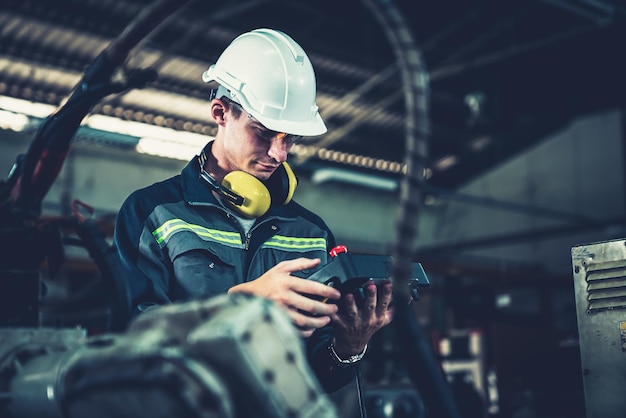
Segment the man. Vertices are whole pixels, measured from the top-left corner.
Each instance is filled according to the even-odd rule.
[[[326,224],[317,216],[291,200],[296,179],[286,162],[290,147],[302,136],[314,136],[327,132],[315,103],[316,89],[314,70],[304,50],[289,36],[276,30],[258,29],[237,37],[203,75],[203,81],[218,84],[212,92],[209,110],[217,125],[215,139],[175,177],[134,192],[124,203],[118,215],[114,243],[128,272],[130,294],[135,313],[163,304],[236,292],[245,292],[269,299],[285,309],[293,323],[306,340],[307,353],[312,367],[325,390],[331,393],[348,383],[373,334],[391,321],[391,285],[366,286],[364,300],[357,300],[353,294],[341,295],[337,289],[305,278],[329,261],[328,251],[334,246],[334,238]]]

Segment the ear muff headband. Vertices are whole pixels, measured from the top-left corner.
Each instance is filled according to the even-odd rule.
[[[200,178],[206,181],[211,187],[215,191],[223,197],[229,202],[233,204],[238,206],[244,204],[244,198],[241,196],[234,193],[223,185],[217,182],[217,180],[205,171],[201,165],[200,172]]]

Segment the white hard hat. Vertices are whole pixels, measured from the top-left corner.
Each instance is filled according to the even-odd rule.
[[[227,97],[241,105],[245,111],[252,115],[268,129],[295,135],[312,136],[324,134],[327,130],[315,104],[316,92],[316,82],[313,67],[303,48],[285,33],[270,29],[257,29],[239,36],[225,49],[215,64],[210,66],[202,75],[204,83],[214,81],[228,90]],[[217,98],[221,97],[223,89],[219,89]]]

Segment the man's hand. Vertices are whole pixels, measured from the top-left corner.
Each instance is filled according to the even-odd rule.
[[[336,352],[342,357],[361,353],[374,333],[392,321],[394,311],[390,307],[392,296],[392,285],[390,282],[377,286],[373,283],[365,285],[364,290],[365,299],[358,304],[354,294],[350,293],[343,296],[342,301],[343,305],[339,311],[331,315],[334,327],[334,340],[333,344]]]
[[[327,325],[331,319],[331,315],[336,315],[338,308],[335,304],[323,302],[328,299],[339,299],[341,295],[339,291],[327,285],[310,280],[292,276],[291,273],[316,267],[321,263],[319,259],[300,258],[281,262],[255,280],[239,284],[229,289],[228,293],[243,292],[266,298],[285,308],[292,321],[302,336],[309,337],[316,329]]]

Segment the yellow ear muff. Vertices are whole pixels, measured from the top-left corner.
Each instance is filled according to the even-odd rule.
[[[295,174],[290,166],[286,161],[281,165],[284,169],[288,179],[288,190],[286,198],[283,200],[282,204],[286,204],[290,202],[293,197],[298,182]]]
[[[271,198],[268,188],[258,179],[252,175],[242,171],[234,171],[227,174],[222,181],[222,185],[236,194],[243,197],[243,202],[240,206],[229,202],[235,210],[245,217],[256,218],[261,216],[266,213],[270,206]]]
[[[297,184],[297,177],[287,162],[283,162],[270,177],[270,178],[263,182],[270,192],[272,204],[279,205],[283,205],[289,203],[293,197]]]

